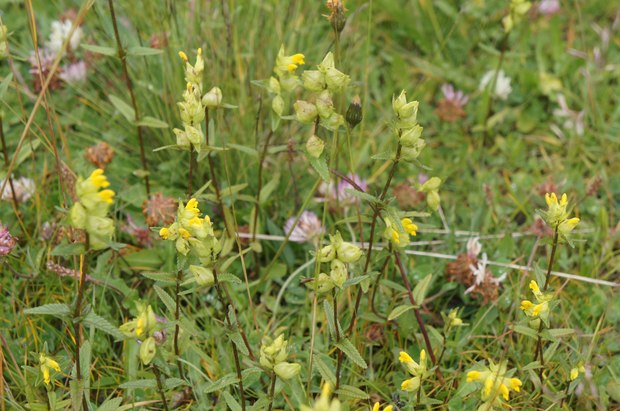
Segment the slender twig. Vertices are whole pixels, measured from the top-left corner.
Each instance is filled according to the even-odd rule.
[[[183,379],[185,378],[183,368],[180,361],[179,336],[180,332],[180,323],[179,325],[180,317],[180,285],[182,281],[183,274],[183,270],[178,270],[176,279],[175,302],[175,331],[173,343],[177,364],[178,369],[180,378]]]
[[[245,397],[242,378],[241,367],[237,348],[234,342],[231,339],[231,345],[234,357],[237,376],[239,380],[239,388],[242,410],[245,411],[246,407],[245,402]],[[224,297],[221,289],[222,287],[218,279],[217,269],[213,268],[214,279],[214,283],[219,300],[223,307],[224,316],[229,327],[232,329],[233,324],[228,313],[228,305]],[[239,326],[238,328],[244,340],[244,342],[250,354],[253,358],[252,352],[241,328]]]
[[[268,411],[272,411],[273,407],[273,404],[275,393],[276,376],[275,372],[273,373],[272,373],[270,386],[269,393],[269,398],[270,402],[269,404]]]
[[[420,308],[414,308],[413,310],[418,324],[423,336],[430,358],[434,365],[437,365],[437,360],[434,353],[431,342],[419,309]],[[400,255],[398,250],[394,250],[394,256],[404,284],[407,290],[407,292],[411,305],[416,306],[417,304],[413,295],[412,289],[405,270],[401,260]],[[437,367],[435,372],[441,383],[443,383],[443,378],[439,367]]]
[[[116,39],[118,56],[121,62],[124,78],[131,100],[132,105],[134,112],[134,118],[140,150],[140,157],[142,166],[144,173],[144,180],[147,197],[150,195],[150,187],[148,171],[148,165],[146,159],[143,137],[142,128],[138,123],[140,120],[140,113],[138,108],[137,101],[134,91],[132,82],[129,73],[126,60],[127,55],[122,45],[115,15],[113,0],[108,0],[109,7],[112,20],[115,39]]]
[[[3,116],[4,115],[0,114],[0,139],[1,141],[5,165],[8,171],[10,162],[8,156],[8,151],[5,139],[3,125]],[[19,219],[19,207],[15,191],[13,184],[13,180],[11,175],[7,175],[6,178],[8,180],[8,184],[11,190],[11,195],[15,214]]]
[[[80,274],[78,282],[78,286],[77,295],[73,317],[75,340],[75,348],[76,376],[79,384],[82,384],[82,378],[80,353],[82,338],[82,328],[81,319],[78,321],[82,314],[82,305],[84,290],[85,278],[88,266],[88,252],[90,247],[89,234],[85,233],[84,253],[80,257]],[[88,410],[86,398],[86,393],[83,393],[82,398],[82,406],[84,411]]]
[[[162,378],[161,373],[157,365],[153,364],[153,370],[155,374],[158,391],[161,397],[161,400],[165,411],[168,411],[168,407],[162,382]]]

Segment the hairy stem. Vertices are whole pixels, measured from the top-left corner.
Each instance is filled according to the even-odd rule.
[[[179,337],[180,331],[180,326],[179,322],[180,318],[180,285],[182,281],[183,271],[178,269],[176,279],[175,302],[175,331],[173,343],[177,364],[179,375],[181,379],[185,379],[184,372],[183,368],[180,361]]]
[[[276,376],[275,372],[273,372],[271,377],[271,381],[270,385],[269,394],[270,403],[269,404],[268,411],[272,411],[273,407],[273,404],[275,393]]]
[[[168,407],[167,403],[163,386],[161,373],[159,369],[156,365],[153,365],[153,370],[155,374],[158,391],[161,397],[161,400],[165,411],[168,411]]]

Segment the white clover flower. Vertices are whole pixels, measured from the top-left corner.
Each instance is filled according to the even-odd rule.
[[[56,54],[58,54],[62,48],[62,46],[69,34],[73,25],[73,21],[69,19],[62,21],[54,21],[51,25],[52,30],[47,45],[48,48]],[[83,33],[82,29],[78,26],[74,31],[69,42],[69,46],[71,50],[76,50],[79,46]]]
[[[558,93],[557,100],[558,104],[560,108],[553,111],[554,116],[563,122],[563,127],[568,130],[574,130],[577,135],[580,136],[584,134],[585,128],[584,123],[585,111],[583,110],[578,112],[570,109],[567,104],[564,95]]]
[[[499,70],[495,83],[495,88],[493,91],[493,96],[502,100],[506,100],[512,91],[511,84],[511,79],[505,75],[504,70]],[[496,72],[495,70],[490,70],[485,73],[480,82],[479,89],[480,91],[484,91],[491,82],[492,82]]]
[[[15,197],[18,202],[26,202],[34,195],[36,188],[35,182],[31,179],[26,177],[22,177],[18,178],[12,178],[12,185],[15,191]],[[0,194],[0,199],[7,201],[11,201],[13,197],[11,191],[11,186],[9,182],[7,182],[4,189]],[[4,185],[5,181],[4,179],[0,181],[0,188]]]
[[[469,267],[474,277],[474,282],[465,292],[465,294],[469,294],[476,288],[482,286],[487,278],[487,267],[488,261],[487,254],[483,253],[481,261],[480,259],[476,266],[470,265]],[[506,272],[499,277],[493,277],[489,271],[488,280],[493,284],[498,285],[506,278],[507,274]]]
[[[78,62],[71,64],[66,65],[62,67],[62,70],[59,76],[62,80],[70,84],[74,84],[84,82],[87,77],[87,64],[83,61],[78,61]]]
[[[303,211],[289,238],[290,241],[302,243],[316,240],[320,236],[323,231],[321,221],[316,214],[310,211]],[[291,217],[286,221],[284,228],[284,232],[287,233],[291,230],[295,221],[295,217]]]

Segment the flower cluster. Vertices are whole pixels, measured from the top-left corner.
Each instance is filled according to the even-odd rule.
[[[331,395],[332,389],[330,383],[325,383],[322,389],[321,395],[319,397],[315,402],[313,406],[309,406],[301,405],[300,411],[341,411],[341,402],[336,398],[331,400]]]
[[[484,92],[494,81],[494,89],[490,92],[494,97],[502,100],[506,100],[512,91],[511,82],[511,78],[506,76],[503,70],[496,71],[494,70],[490,70],[485,73],[481,79],[479,86],[479,91]]]
[[[101,249],[107,246],[114,232],[114,221],[110,218],[106,217],[116,192],[106,188],[110,185],[102,169],[95,169],[85,181],[82,177],[79,177],[75,185],[77,201],[70,210],[70,219],[71,225],[75,228],[85,230],[89,236],[89,246],[93,249]]]
[[[313,102],[302,100],[298,100],[294,105],[297,119],[303,123],[314,123],[318,117],[321,125],[326,128],[332,130],[337,129],[345,123],[345,119],[343,115],[337,112],[334,106],[333,95],[344,90],[350,81],[350,77],[335,68],[334,57],[330,51],[317,67],[317,70],[307,70],[302,73],[302,79],[303,87],[308,91],[317,93],[316,97]]]
[[[520,307],[529,318],[533,318],[530,324],[535,330],[539,328],[541,319],[546,324],[548,324],[550,303],[553,299],[553,295],[550,293],[543,293],[540,289],[538,283],[533,279],[528,286],[534,295],[536,302],[536,304],[529,300],[522,300]]]
[[[401,158],[406,161],[411,161],[416,160],[427,143],[421,137],[423,129],[417,122],[417,115],[419,103],[416,101],[407,102],[406,93],[403,89],[397,98],[393,98],[392,103],[393,110],[396,115],[396,123],[395,127],[399,137],[399,142],[402,147],[401,152]]]
[[[317,279],[310,283],[313,288],[322,293],[330,291],[335,287],[341,288],[347,279],[348,275],[347,264],[356,262],[361,257],[363,253],[359,247],[351,243],[343,241],[341,234],[337,231],[335,235],[330,235],[330,244],[320,249],[317,255],[317,260],[321,263],[330,263],[330,274],[320,273]]]
[[[290,241],[302,243],[305,242],[316,242],[322,233],[323,230],[321,221],[315,213],[305,210],[302,213],[296,225],[292,227],[295,222],[295,217],[292,217],[287,220],[284,227],[285,234],[291,231],[289,238]]]
[[[522,385],[521,379],[516,378],[512,378],[510,374],[507,370],[507,366],[505,362],[495,364],[490,361],[489,367],[484,366],[482,370],[472,370],[467,373],[466,382],[478,382],[484,384],[481,393],[481,398],[483,403],[479,410],[493,410],[495,406],[502,408],[506,404],[502,401],[509,401],[510,391],[519,392]]]
[[[176,221],[169,226],[160,229],[159,234],[163,240],[174,241],[177,251],[186,257],[191,250],[196,255],[203,264],[209,265],[217,258],[217,254],[221,251],[221,245],[219,241],[215,236],[210,218],[207,214],[201,219],[201,213],[196,199],[192,197],[185,205],[180,201],[177,211],[177,216]]]
[[[419,191],[420,191],[426,194],[426,198],[427,204],[429,208],[435,211],[439,209],[440,203],[439,188],[442,182],[442,180],[438,177],[431,177],[420,186]]]
[[[272,340],[269,336],[264,336],[260,350],[260,357],[259,361],[262,366],[269,370],[272,370],[280,378],[284,380],[288,380],[294,377],[301,371],[301,364],[287,362],[286,360],[288,356],[288,341],[284,339],[284,335],[280,334],[277,338]]]
[[[17,202],[22,203],[26,202],[32,198],[36,190],[36,183],[31,179],[23,176],[15,179],[13,176],[9,182],[4,179],[0,180],[0,187],[5,186],[4,190],[0,191],[0,199],[7,201],[12,201],[14,195]],[[10,190],[14,188],[14,193]]]
[[[285,102],[282,94],[294,90],[300,83],[300,79],[295,73],[296,69],[301,65],[305,64],[305,55],[298,53],[289,56],[285,54],[284,46],[281,46],[277,56],[273,71],[275,76],[270,77],[267,86],[268,91],[274,95],[272,102],[272,110],[279,118],[283,115],[285,107]]]
[[[547,204],[548,208],[546,211],[541,211],[540,213],[548,226],[558,233],[559,238],[566,240],[571,232],[579,222],[580,218],[568,218],[569,214],[567,210],[568,201],[566,193],[562,195],[559,201],[555,193],[547,194],[545,196],[545,200]]]
[[[9,229],[0,223],[0,256],[5,256],[9,254],[17,244],[17,239],[10,234]]]
[[[51,380],[50,370],[54,370],[58,372],[62,372],[61,371],[60,367],[57,361],[43,353],[39,353],[39,365],[42,375],[43,373],[43,378],[46,385],[50,385]]]
[[[126,337],[139,339],[141,341],[139,355],[141,360],[144,365],[148,365],[152,360],[156,353],[158,339],[156,338],[157,328],[157,318],[151,306],[149,305],[145,306],[141,304],[136,304],[139,313],[137,317],[121,325],[119,329]]]
[[[420,353],[419,363],[413,360],[410,355],[403,351],[400,352],[399,357],[399,361],[404,364],[408,372],[414,377],[404,380],[401,384],[401,389],[410,392],[417,392],[420,388],[422,382],[428,375],[426,351],[423,348]]]
[[[454,122],[466,116],[464,109],[465,104],[469,101],[469,96],[465,95],[463,91],[457,90],[450,84],[445,84],[440,88],[444,96],[438,103],[436,111],[437,115],[443,120],[449,122]]]
[[[183,125],[183,129],[173,129],[178,146],[187,149],[193,148],[198,152],[201,150],[204,138],[201,123],[205,116],[206,109],[220,106],[222,101],[222,90],[218,87],[214,87],[203,95],[203,84],[202,80],[204,69],[204,60],[202,56],[202,48],[197,50],[196,62],[192,66],[187,56],[182,50],[179,55],[185,64],[185,79],[187,83],[185,92],[183,94],[183,101],[177,103]]]
[[[399,223],[389,216],[385,218],[386,227],[383,234],[385,240],[389,241],[397,247],[404,247],[408,245],[410,236],[416,236],[418,228],[410,218],[402,218]]]

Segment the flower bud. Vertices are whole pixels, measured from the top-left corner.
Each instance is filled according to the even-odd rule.
[[[151,362],[154,357],[156,353],[156,340],[152,337],[145,339],[140,346],[139,356],[143,364],[147,365]]]
[[[345,120],[343,116],[339,114],[334,111],[335,112],[332,112],[330,116],[326,118],[324,117],[321,118],[320,124],[326,128],[330,130],[337,130],[340,126],[344,125]]]
[[[302,100],[298,100],[294,105],[294,107],[298,121],[305,123],[310,123],[314,122],[318,114],[317,107],[313,104]]]
[[[435,191],[439,189],[441,182],[442,182],[440,178],[436,177],[433,177],[428,180],[420,187],[420,191],[427,193],[431,191]]]
[[[328,90],[324,90],[317,98],[315,104],[318,113],[321,118],[329,118],[334,112],[334,106],[331,94]]]
[[[282,362],[275,365],[273,369],[277,376],[284,380],[288,380],[298,375],[301,369],[301,365],[296,363]]]
[[[314,289],[319,293],[326,293],[332,290],[335,285],[331,277],[324,273],[320,273],[316,281],[311,283]]]
[[[421,139],[417,139],[411,146],[403,146],[401,149],[401,156],[403,160],[408,161],[412,161],[417,159],[426,144],[425,140]]]
[[[323,151],[325,145],[324,141],[317,136],[313,134],[308,140],[306,144],[306,150],[311,156],[315,158],[319,158]]]
[[[317,260],[320,262],[331,262],[336,256],[336,249],[332,244],[325,246],[319,250],[318,254],[317,255]]]
[[[305,70],[301,76],[304,88],[309,91],[321,91],[326,88],[325,78],[324,74],[318,70]]]
[[[78,202],[73,205],[70,212],[70,222],[73,227],[80,229],[84,229],[86,222],[87,214],[86,216],[86,211],[82,204]]]
[[[284,110],[285,103],[282,97],[278,93],[272,100],[272,110],[280,117],[281,117]]]
[[[328,89],[335,92],[340,91],[346,87],[350,81],[350,77],[333,67],[332,68],[328,68],[325,75],[325,79]]]
[[[279,94],[281,93],[281,89],[280,82],[276,78],[272,76],[269,80],[268,87],[269,92],[273,93],[274,94]]]
[[[214,274],[212,270],[208,268],[194,265],[190,265],[189,268],[190,273],[195,277],[197,284],[203,287],[211,287],[214,283]]]
[[[428,193],[427,194],[427,198],[426,196],[428,206],[434,211],[437,211],[439,207],[440,203],[440,197],[438,191],[435,190]]]
[[[331,263],[330,277],[335,285],[341,289],[348,276],[347,269],[344,263],[337,259],[334,259]]]
[[[214,87],[208,92],[203,96],[202,101],[203,106],[211,108],[220,106],[223,98],[221,89],[218,86]]]
[[[359,96],[354,96],[347,110],[345,117],[347,122],[352,129],[356,127],[362,120],[362,111],[361,102]]]
[[[413,147],[420,138],[422,133],[423,129],[420,125],[415,125],[412,129],[403,130],[400,140],[401,145],[407,147]]]
[[[340,241],[336,246],[336,250],[337,258],[344,263],[351,263],[357,261],[363,254],[360,248],[348,242]]]

